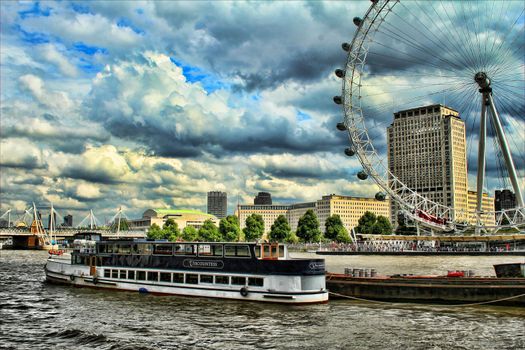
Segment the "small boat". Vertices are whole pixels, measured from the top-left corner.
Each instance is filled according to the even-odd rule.
[[[274,243],[191,242],[176,242],[141,240],[102,240],[96,235],[76,236],[71,253],[55,252],[49,256],[45,268],[46,280],[50,282],[85,287],[167,294],[295,304],[323,303],[328,301],[328,293],[325,283],[325,266],[324,259],[290,259],[286,245]]]
[[[327,273],[326,285],[330,292],[332,299],[341,298],[369,301],[382,301],[411,302],[472,305],[477,304],[492,304],[518,306],[525,307],[525,264],[505,264],[495,266],[497,277],[484,277],[474,276],[471,271],[449,271],[446,275],[438,276],[433,275],[425,276],[403,275],[381,276],[376,274],[375,270],[371,269],[372,273],[347,273],[343,274]],[[362,269],[345,269],[348,270],[364,270]]]

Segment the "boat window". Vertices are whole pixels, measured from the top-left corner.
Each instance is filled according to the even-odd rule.
[[[174,246],[174,254],[177,255],[195,255],[197,250],[196,249],[196,245],[190,244],[177,244],[175,245]]]
[[[264,245],[263,248],[263,257],[269,257],[270,255],[270,246],[268,245]]]
[[[110,278],[111,274],[111,270],[107,269],[105,269],[104,272],[104,277],[106,278]]]
[[[234,285],[246,285],[246,277],[234,276],[232,276],[231,279],[231,284]]]
[[[264,282],[263,278],[251,277],[249,277],[248,280],[248,285],[251,286],[255,286],[262,287],[264,283],[262,282]]]
[[[137,271],[137,280],[145,280],[146,278],[146,272],[144,271]]]
[[[129,270],[128,273],[128,279],[133,280],[135,279],[135,271],[133,270]]]
[[[272,245],[271,248],[271,256],[276,257],[277,255],[277,251],[278,245]]]
[[[139,249],[137,244],[133,244],[132,247],[132,254],[139,254]]]
[[[212,254],[211,245],[207,244],[200,244],[198,247],[198,252],[199,256],[211,256]]]
[[[196,274],[186,274],[186,278],[185,282],[188,284],[198,284],[198,275]]]
[[[248,257],[252,256],[250,254],[249,247],[245,245],[235,247],[237,248],[237,253],[236,255],[240,257]]]
[[[212,247],[212,252],[213,256],[222,257],[223,255],[223,245],[221,244],[213,244]]]
[[[112,270],[112,278],[118,278],[118,270]]]
[[[254,248],[255,256],[258,258],[260,258],[261,252],[261,247],[259,246],[255,246]]]
[[[184,283],[184,274],[182,273],[173,273],[173,283]]]
[[[162,255],[172,255],[172,244],[156,244],[155,246],[154,244],[154,249],[153,254]]]
[[[120,270],[120,279],[126,279],[126,270]]]
[[[113,246],[112,244],[108,244],[106,247],[106,253],[113,253]]]
[[[160,275],[160,281],[163,282],[171,282],[171,273],[163,272],[161,272]]]
[[[284,258],[285,252],[285,246],[281,245],[279,245],[279,252],[278,257],[280,258]]]
[[[130,254],[131,250],[131,249],[130,245],[120,245],[119,250],[119,254]]]
[[[213,283],[213,276],[211,275],[200,275],[200,283]]]
[[[226,245],[225,248],[224,256],[228,256],[233,257],[235,256],[235,246],[231,245]]]
[[[225,285],[229,284],[229,276],[217,275],[215,277],[215,283],[218,284],[225,284]]]
[[[145,255],[150,255],[152,252],[152,244],[138,244],[138,254]]]
[[[99,253],[106,253],[106,245],[102,244],[101,243],[98,247]]]
[[[148,281],[158,281],[158,272],[150,272],[152,271],[148,272]]]

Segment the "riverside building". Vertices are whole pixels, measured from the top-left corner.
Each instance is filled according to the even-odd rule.
[[[433,201],[455,209],[452,213],[452,219],[459,221],[468,221],[467,213],[471,204],[475,203],[475,192],[469,193],[468,188],[465,123],[460,117],[458,111],[440,104],[432,105],[399,111],[394,114],[394,121],[387,129],[388,163],[390,171],[403,183],[421,195]],[[391,222],[396,226],[399,207],[397,202],[391,201]],[[493,201],[483,198],[483,211],[493,211]],[[474,197],[474,202],[468,197],[473,193]]]
[[[247,217],[253,214],[258,214],[262,216],[265,225],[264,230],[265,234],[269,233],[276,218],[280,215],[284,215],[287,219],[290,225],[292,231],[296,231],[299,219],[310,209],[314,211],[320,223],[320,229],[324,234],[325,228],[325,222],[328,217],[332,215],[339,215],[346,229],[350,231],[353,228],[358,225],[359,218],[367,211],[390,218],[390,208],[389,201],[379,201],[374,198],[354,197],[331,194],[322,197],[321,199],[314,202],[298,203],[287,205],[238,205],[236,213],[240,223],[241,229],[245,227],[245,222]]]
[[[213,215],[194,210],[161,209],[148,209],[143,214],[142,218],[131,220],[129,222],[130,229],[135,230],[142,230],[146,231],[154,224],[155,224],[162,228],[168,219],[173,219],[177,224],[179,229],[182,230],[187,226],[192,226],[199,230],[207,219],[211,219],[216,225],[220,224],[218,218]]]
[[[215,216],[220,219],[221,218],[225,218],[227,215],[227,193],[218,191],[211,191],[207,193],[207,213]]]

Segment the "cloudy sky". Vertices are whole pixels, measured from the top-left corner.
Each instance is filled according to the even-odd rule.
[[[331,96],[340,94],[341,82],[332,71],[345,65],[346,57],[340,46],[342,42],[351,41],[356,28],[351,19],[366,12],[370,1],[286,2],[219,2],[65,1],[57,2],[3,1],[1,5],[1,73],[0,214],[9,208],[23,210],[33,201],[43,207],[52,202],[61,214],[73,213],[76,223],[92,208],[101,221],[112,216],[121,205],[129,218],[139,217],[145,209],[165,207],[206,210],[206,192],[212,190],[227,191],[230,213],[238,202],[251,203],[258,190],[271,192],[275,203],[313,201],[328,193],[372,197],[377,190],[372,181],[358,182],[355,175],[361,169],[357,160],[345,157],[342,152],[348,143],[346,134],[336,132],[335,124],[342,119],[342,110],[331,101]],[[388,68],[382,63],[370,68],[370,75],[382,73],[381,79],[407,68],[390,60]],[[373,131],[380,151],[384,149],[384,123]],[[520,1],[515,9],[509,5],[510,18],[519,17]],[[391,107],[381,119],[388,124],[392,111]],[[523,116],[513,121],[523,127]],[[495,35],[505,29],[491,28]],[[384,100],[369,99],[380,105]]]

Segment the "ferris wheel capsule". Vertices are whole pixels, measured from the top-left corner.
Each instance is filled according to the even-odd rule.
[[[359,171],[357,175],[357,177],[361,180],[366,180],[368,178],[368,174],[364,171]]]
[[[346,155],[350,157],[355,155],[355,151],[351,148],[345,148],[344,152],[345,154]]]
[[[338,122],[336,126],[336,127],[339,131],[343,131],[347,130],[347,129],[344,123],[340,122]]]
[[[350,49],[351,45],[349,43],[345,42],[343,44],[342,42],[342,46],[341,44],[343,50],[348,52]]]
[[[334,96],[333,99],[334,103],[338,104],[338,105],[342,104],[342,97],[340,96]]]
[[[360,26],[363,20],[359,17],[355,17],[353,18],[353,22],[356,26]]]
[[[335,75],[340,78],[343,78],[345,75],[345,71],[341,69],[336,69],[335,71]]]
[[[386,198],[386,194],[383,192],[377,192],[375,195],[375,199],[379,201],[384,201]]]

